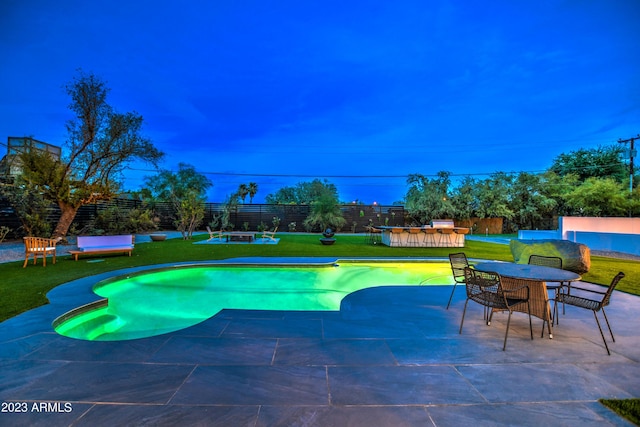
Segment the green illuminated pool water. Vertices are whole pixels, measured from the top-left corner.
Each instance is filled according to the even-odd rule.
[[[335,265],[319,266],[202,266],[174,268],[131,276],[97,284],[93,291],[106,299],[62,315],[54,323],[55,330],[62,335],[78,339],[108,341],[142,338],[179,330],[196,324],[213,316],[223,309],[294,310],[338,310],[342,299],[348,294],[361,289],[379,286],[434,285],[450,285],[452,281],[450,264],[441,262],[341,262]]]

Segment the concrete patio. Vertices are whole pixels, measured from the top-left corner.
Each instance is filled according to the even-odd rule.
[[[483,322],[481,305],[470,303],[462,335],[458,331],[465,295],[464,288],[459,286],[450,310],[444,310],[452,287],[386,287],[361,290],[347,297],[340,312],[284,312],[225,310],[209,320],[182,331],[144,339],[116,342],[87,342],[59,336],[51,329],[51,320],[70,309],[98,298],[90,292],[92,284],[106,275],[75,281],[57,288],[48,295],[51,303],[0,324],[0,397],[3,404],[0,425],[24,426],[147,425],[292,426],[442,426],[548,425],[579,426],[631,425],[598,403],[596,399],[640,397],[640,298],[615,291],[608,313],[616,338],[608,357],[591,312],[569,308],[554,331],[554,339],[540,338],[542,321],[534,318],[534,340],[530,340],[526,315],[514,314],[506,351],[501,351],[507,315],[496,314],[490,327]],[[24,413],[7,413],[8,402],[26,402]]]

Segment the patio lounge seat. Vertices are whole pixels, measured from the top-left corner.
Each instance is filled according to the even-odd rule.
[[[497,273],[476,271],[468,267],[464,269],[467,296],[461,321],[459,333],[461,334],[466,310],[469,300],[472,300],[482,305],[486,308],[493,310],[504,310],[509,311],[503,347],[505,352],[510,324],[511,316],[513,312],[513,306],[524,303],[527,303],[527,312],[529,316],[530,331],[531,339],[533,340],[531,313],[529,301],[529,286],[525,285],[511,289],[503,289],[500,275]],[[493,314],[492,311],[487,321],[487,325],[490,325]]]
[[[210,241],[216,239],[222,241],[225,237],[222,230],[218,231],[212,231],[210,227],[206,225],[206,229],[209,235],[209,239],[206,241]]]
[[[46,258],[49,253],[53,256],[53,264],[56,264],[56,245],[61,238],[55,239],[28,236],[30,237],[24,237],[25,249],[25,260],[22,268],[26,267],[30,256],[33,256],[33,263],[35,266],[38,255],[42,256],[43,260],[43,267],[46,267]]]
[[[267,230],[263,231],[261,238],[265,240],[276,241],[275,237],[278,227],[275,227],[273,231],[269,231]]]
[[[603,292],[573,285],[570,289],[573,293],[569,294],[569,289],[565,292],[560,292],[555,299],[556,308],[558,302],[572,306],[592,310],[602,338],[608,355],[611,355],[597,315],[597,311],[601,311],[605,320],[613,342],[616,342],[604,309],[605,306],[609,305],[611,296],[615,288],[621,279],[625,277],[624,272],[619,272],[613,279],[607,290]]]

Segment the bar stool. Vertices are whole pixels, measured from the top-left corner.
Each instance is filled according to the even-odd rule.
[[[421,245],[420,244],[418,236],[421,232],[421,229],[418,227],[410,227],[409,229],[409,233],[407,237],[407,246],[417,247]]]
[[[456,228],[458,229],[454,229],[454,231],[456,235],[456,246],[460,247],[464,247],[465,246],[464,241],[465,237],[464,236],[469,233],[469,229],[467,228]]]
[[[401,237],[402,233],[404,233],[404,229],[402,228],[391,228],[390,233],[390,245],[393,246],[403,246],[402,238]]]
[[[425,246],[428,247],[433,247],[437,246],[436,237],[437,230],[433,228],[429,227],[425,227],[421,229],[425,233],[424,242]]]
[[[440,234],[439,237],[439,244],[438,246],[444,247],[445,243],[449,243],[448,247],[449,246],[450,246],[451,241],[451,237],[454,232],[454,228],[441,228],[437,229]],[[445,241],[446,238],[446,242]]]
[[[379,229],[374,227],[370,227],[370,239],[369,243],[375,245],[376,245],[381,242],[381,237],[382,231]]]

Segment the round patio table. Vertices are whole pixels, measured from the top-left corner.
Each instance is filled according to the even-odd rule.
[[[569,282],[580,280],[581,276],[574,272],[551,267],[505,262],[493,262],[482,262],[474,265],[475,270],[486,272],[493,272],[498,273],[501,277],[504,288],[509,289],[518,287],[527,281],[529,286],[530,294],[531,315],[535,316],[543,320],[543,324],[542,335],[544,335],[544,323],[547,323],[549,338],[553,339],[551,313],[548,297],[546,282]],[[516,305],[515,311],[527,313],[525,303]]]

